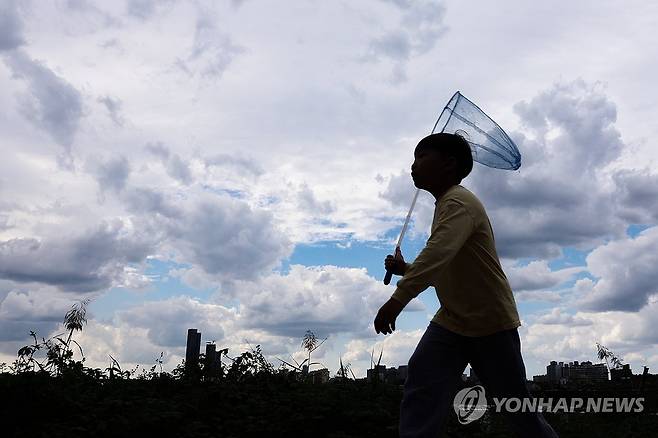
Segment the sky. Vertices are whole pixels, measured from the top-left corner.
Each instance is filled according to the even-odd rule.
[[[405,365],[440,304],[433,287],[422,293],[399,314],[393,335],[376,334],[373,324],[376,313],[394,292],[396,279],[385,287],[383,261],[393,250],[415,189],[409,175],[415,144],[430,132],[442,108],[457,89],[491,115],[517,144],[523,159],[519,171],[494,170],[477,164],[462,184],[481,199],[492,221],[500,260],[513,290],[521,319],[519,330],[528,379],[545,372],[549,361],[597,361],[596,342],[606,345],[637,373],[645,366],[658,373],[658,251],[657,89],[654,76],[658,66],[658,5],[637,1],[480,2],[387,0],[340,1],[296,0],[283,3],[270,0],[181,1],[0,0],[0,363],[11,363],[33,330],[45,338],[62,332],[62,318],[72,305],[89,297],[88,324],[74,338],[83,346],[87,366],[106,368],[112,355],[126,368],[152,366],[163,352],[164,369],[172,370],[184,357],[187,328],[195,328],[234,357],[259,345],[273,366],[308,357],[301,343],[308,329],[325,342],[312,353],[313,369],[327,367],[334,376],[341,360],[364,378],[372,355],[388,367]],[[421,191],[401,252],[411,262],[428,239],[435,198]]]

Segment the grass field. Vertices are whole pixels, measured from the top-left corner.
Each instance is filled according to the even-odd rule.
[[[350,381],[319,384],[302,383],[288,377],[262,374],[240,381],[195,382],[165,377],[101,380],[90,377],[72,376],[53,377],[44,374],[26,373],[20,375],[5,373],[0,375],[2,437],[157,436],[204,437],[296,436],[303,437],[396,437],[401,393],[399,385]],[[546,418],[562,437],[658,437],[658,417],[654,414],[547,414]],[[502,415],[488,411],[483,418],[467,425],[458,424],[455,414],[450,416],[446,437],[514,437]]]

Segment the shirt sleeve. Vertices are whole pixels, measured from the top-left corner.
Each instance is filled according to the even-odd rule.
[[[440,207],[437,218],[437,223],[426,244],[413,263],[409,264],[403,278],[398,281],[396,290],[391,297],[406,306],[410,301],[434,283],[433,282],[443,271],[473,232],[474,226],[473,219],[461,202],[453,200],[446,200]]]

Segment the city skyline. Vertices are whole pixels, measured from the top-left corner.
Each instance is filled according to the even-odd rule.
[[[526,380],[538,383],[564,384],[568,381],[575,382],[589,381],[593,382],[623,380],[633,376],[630,364],[625,364],[611,352],[607,352],[616,359],[612,366],[606,361],[597,363],[589,361],[559,361],[551,360],[546,367],[546,374],[534,375]],[[408,364],[388,366],[384,363],[375,363],[374,359],[371,359],[371,367],[367,369],[365,380],[371,380],[376,372],[382,380],[398,380],[402,383],[406,377]],[[201,346],[204,345],[201,340],[202,333],[194,328],[188,328],[187,333],[185,361],[186,367],[195,366],[200,363]],[[215,372],[219,371],[214,367],[226,367],[221,360],[222,353],[228,354],[229,349],[223,349],[218,352],[214,341],[206,340],[205,345],[205,355],[204,359],[205,367],[210,366]],[[318,372],[327,371],[324,383],[327,379],[336,377],[339,373],[339,369],[333,373],[328,367],[311,369],[307,361],[295,365],[277,358],[280,367],[293,371],[302,372],[313,374]],[[468,364],[464,371],[468,370],[468,374],[462,374],[462,380],[479,381],[473,368]],[[649,368],[644,365],[643,374],[648,374]],[[351,364],[343,364],[347,370],[351,370]],[[312,351],[316,348],[315,345],[309,345]],[[253,346],[250,352],[254,352]],[[311,363],[317,365],[322,365],[317,363]],[[601,346],[603,350],[606,346]],[[276,368],[276,364],[272,364]]]

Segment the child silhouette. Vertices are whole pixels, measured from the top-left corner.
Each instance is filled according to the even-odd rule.
[[[385,268],[401,278],[393,295],[380,309],[374,322],[376,332],[387,334],[395,330],[395,320],[405,305],[430,286],[434,286],[441,306],[424,333],[408,363],[408,376],[405,382],[400,410],[400,438],[436,437],[443,431],[463,371],[469,362],[490,397],[507,397],[530,398],[518,332],[520,321],[513,294],[498,258],[492,228],[484,207],[474,194],[459,184],[472,171],[473,163],[470,146],[464,138],[455,134],[439,133],[430,135],[419,142],[415,150],[411,173],[415,186],[432,194],[436,200],[431,234],[425,247],[412,263],[406,263],[400,251],[385,258]],[[519,437],[529,438],[558,437],[540,412],[504,412]]]

